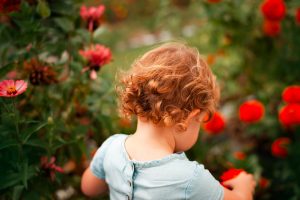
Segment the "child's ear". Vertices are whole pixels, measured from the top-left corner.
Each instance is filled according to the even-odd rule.
[[[189,115],[187,119],[187,121],[188,123],[191,119],[200,114],[200,109],[196,109],[192,111]]]

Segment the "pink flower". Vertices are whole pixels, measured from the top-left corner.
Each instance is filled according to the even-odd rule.
[[[99,20],[100,18],[103,14],[105,10],[105,6],[103,5],[101,5],[97,7],[91,7],[87,8],[87,7],[83,5],[80,9],[80,15],[82,18],[84,20],[88,22],[88,27],[89,31],[91,31],[95,29],[99,24]]]
[[[13,81],[15,80],[5,80],[1,82],[0,83],[0,97],[14,97],[19,95],[23,93],[27,88],[27,83],[25,81],[21,80]]]
[[[104,65],[110,62],[112,57],[110,49],[98,44],[95,45],[89,49],[85,50],[80,50],[79,52],[81,56],[85,58],[88,62],[88,67],[83,68],[83,72],[90,70],[90,78],[94,80],[95,78],[96,80],[97,76],[96,72]]]
[[[55,172],[64,173],[64,170],[60,167],[55,164],[55,162],[56,158],[52,156],[50,159],[46,156],[42,156],[44,157],[41,157],[40,162],[41,168],[46,171],[46,172],[50,177],[53,182],[55,179]]]

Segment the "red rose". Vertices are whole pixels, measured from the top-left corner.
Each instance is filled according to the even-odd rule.
[[[279,34],[281,31],[281,26],[280,22],[276,21],[273,21],[265,20],[263,26],[263,30],[265,34],[266,35],[272,37],[279,35]]]
[[[289,104],[285,106],[279,111],[279,120],[284,126],[289,127],[295,125],[299,125],[300,123],[300,104]]]
[[[250,100],[245,102],[240,106],[239,111],[239,116],[241,121],[248,123],[252,123],[257,122],[262,119],[262,118],[264,115],[264,107],[262,103],[256,100]]]
[[[296,16],[295,17],[296,23],[300,25],[300,9],[299,7],[296,11]]]
[[[283,19],[285,15],[286,11],[285,5],[283,0],[265,0],[263,4],[262,5],[261,10],[264,16],[267,20],[274,21],[279,21]]]
[[[290,86],[286,88],[285,89],[282,94],[282,99],[287,103],[300,103],[300,85],[292,85],[294,86]]]
[[[204,127],[205,131],[211,134],[217,134],[223,131],[223,130],[225,126],[225,122],[223,117],[219,112],[215,112],[211,119],[206,123],[205,122]]]
[[[291,143],[291,140],[289,138],[285,137],[282,137],[277,139],[272,143],[271,150],[273,155],[277,157],[285,158],[288,154],[287,146]]]
[[[230,180],[236,177],[242,172],[245,170],[241,169],[238,169],[232,168],[226,171],[220,176],[221,184],[225,187],[229,189],[231,188],[229,188],[222,183],[229,180]]]

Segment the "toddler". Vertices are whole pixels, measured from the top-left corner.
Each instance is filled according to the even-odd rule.
[[[251,200],[256,184],[252,175],[242,172],[235,178],[223,183],[232,189],[227,189],[220,184],[203,165],[195,161],[189,161],[184,152],[192,147],[196,142],[199,134],[200,124],[203,120],[214,113],[219,94],[215,78],[207,64],[200,56],[197,50],[180,43],[171,43],[163,45],[148,52],[134,62],[131,69],[121,80],[123,86],[119,91],[122,112],[126,115],[137,115],[137,130],[132,135],[116,134],[108,138],[97,151],[89,167],[83,174],[81,186],[83,193],[89,196],[95,196],[109,192],[110,200],[145,200],[149,199],[156,200],[183,200],[187,199],[198,200]]]

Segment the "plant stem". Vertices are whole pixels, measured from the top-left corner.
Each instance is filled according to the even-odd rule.
[[[19,126],[19,116],[17,112],[16,105],[16,101],[14,97],[12,101],[13,105],[13,109],[14,115],[15,120],[14,120],[16,131],[16,139],[19,144],[18,146],[19,148],[19,157],[20,161],[23,161],[24,157],[23,159],[23,154],[22,141],[20,137]]]

